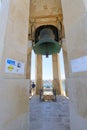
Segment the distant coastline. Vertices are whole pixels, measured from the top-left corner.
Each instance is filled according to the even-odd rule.
[[[45,87],[50,86],[48,87],[52,88],[52,84],[53,80],[49,80],[51,79],[47,80],[43,80],[43,87]],[[63,79],[62,81],[62,85],[64,92],[65,90],[65,79]],[[32,83],[34,81],[35,83],[35,80],[32,80]]]

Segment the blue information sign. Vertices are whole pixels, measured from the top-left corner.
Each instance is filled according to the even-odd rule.
[[[7,63],[11,65],[15,65],[15,61],[10,59],[7,59]]]

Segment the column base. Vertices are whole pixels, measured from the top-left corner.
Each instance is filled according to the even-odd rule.
[[[57,80],[53,80],[53,88],[56,89],[56,93],[57,95],[61,95],[62,93],[62,87],[59,81],[56,79]]]

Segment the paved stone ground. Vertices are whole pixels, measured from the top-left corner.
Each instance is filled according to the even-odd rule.
[[[30,103],[30,126],[29,130],[70,130],[70,126],[69,111],[69,99],[65,98],[67,97],[61,96],[57,96],[57,102],[50,102],[52,101],[46,102],[40,102],[39,100],[39,96],[35,96],[31,98]]]

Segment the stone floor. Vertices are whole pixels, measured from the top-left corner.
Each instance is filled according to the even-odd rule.
[[[33,96],[30,101],[30,126],[29,130],[70,130],[70,126],[69,111],[69,99],[63,96],[57,96],[57,102],[50,102],[52,101],[46,102],[40,102],[39,100],[39,96]]]

